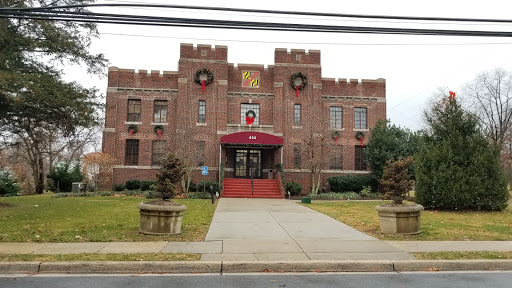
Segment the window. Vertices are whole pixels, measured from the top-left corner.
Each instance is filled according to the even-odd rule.
[[[363,108],[359,107],[360,108],[355,108],[355,129],[367,129],[367,108]]]
[[[154,103],[154,123],[166,123],[167,121],[167,101],[161,100],[155,100]]]
[[[366,171],[367,169],[367,160],[364,146],[355,146],[355,170],[358,171]]]
[[[255,125],[259,125],[260,105],[258,104],[241,104],[241,124],[246,124],[246,115],[247,111],[251,110],[255,112],[256,116],[253,123],[251,124]]]
[[[200,100],[199,103],[199,110],[198,119],[198,123],[206,123],[206,101],[202,100]]]
[[[139,147],[139,140],[127,139],[129,140],[126,140],[125,163],[126,166],[136,166],[138,165]]]
[[[331,146],[331,155],[330,159],[331,159],[330,165],[330,169],[333,170],[342,170],[342,146],[332,145]]]
[[[164,140],[155,140],[153,141],[152,154],[152,165],[160,165],[160,161],[164,159],[166,155],[166,141]]]
[[[341,129],[342,127],[342,107],[338,106],[331,106],[330,109],[330,128]]]
[[[127,122],[140,122],[141,120],[141,100],[139,99],[129,99],[128,102],[128,113]]]
[[[294,144],[294,150],[293,169],[300,169],[301,163],[301,144]]]
[[[294,107],[294,126],[300,127],[301,125],[301,104],[295,104]]]
[[[205,143],[204,141],[200,141],[199,143],[198,141],[198,166],[204,166],[205,150]]]

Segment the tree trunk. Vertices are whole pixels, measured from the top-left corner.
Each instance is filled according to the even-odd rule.
[[[36,173],[35,186],[35,190],[36,194],[43,194],[44,186],[44,165],[42,155],[38,155],[37,174]]]

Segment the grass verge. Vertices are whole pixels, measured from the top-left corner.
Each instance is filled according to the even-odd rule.
[[[203,241],[209,228],[217,203],[213,206],[210,200],[198,199],[176,199],[172,201],[186,205],[187,209],[184,215],[182,225],[182,235],[158,236],[142,235],[138,233],[139,225],[139,210],[136,204],[150,200],[131,196],[111,197],[93,197],[51,198],[51,195],[35,195],[33,196],[7,197],[0,200],[0,242],[91,242],[140,241]]]
[[[378,215],[374,208],[378,205],[387,202],[373,201],[338,201],[334,202],[315,202],[303,205],[317,211],[325,214],[358,230],[377,238],[384,240],[421,240],[440,241],[473,240],[488,241],[499,240],[503,241],[512,240],[512,211],[508,210],[497,212],[467,211],[449,212],[451,211],[435,211],[427,210],[422,212],[421,221],[421,227],[422,233],[418,235],[399,236],[397,235],[381,235]]]
[[[479,251],[475,252],[433,252],[409,253],[421,260],[458,260],[481,259],[489,259],[493,260],[500,259],[512,259],[512,252],[506,252],[484,251]]]
[[[53,255],[39,254],[0,254],[0,261],[4,262],[25,261],[36,261],[40,262],[61,261],[196,261],[200,260],[200,254],[170,253],[137,253],[135,254],[57,254]]]

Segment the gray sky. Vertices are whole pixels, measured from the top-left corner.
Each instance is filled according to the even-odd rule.
[[[439,87],[458,92],[466,82],[471,81],[479,72],[500,67],[508,70],[512,69],[512,38],[429,36],[406,36],[324,33],[284,32],[136,26],[107,24],[99,24],[100,38],[93,42],[91,51],[104,53],[112,66],[120,68],[177,71],[180,43],[228,45],[228,62],[273,65],[275,48],[312,49],[322,50],[322,75],[326,78],[376,79],[384,77],[387,81],[387,116],[393,123],[416,130],[422,127],[421,112],[433,94]],[[311,7],[309,1],[209,1],[198,0],[189,2],[158,0],[100,1],[96,3],[151,3],[260,9],[357,14],[475,18],[511,19],[512,2],[506,0],[468,1],[451,0],[410,1],[314,1]],[[298,16],[238,15],[233,13],[209,11],[188,12],[145,8],[130,9],[108,8],[96,8],[92,11],[144,15],[164,15],[170,17],[181,17],[272,22],[282,22],[345,25],[443,29],[512,31],[512,24],[489,25],[485,24],[474,25],[445,23],[441,25],[429,23],[414,24],[409,21],[371,20],[322,19],[310,16]],[[66,67],[66,80],[75,80],[87,87],[96,86],[104,93],[107,85],[106,79],[90,78],[76,67]]]

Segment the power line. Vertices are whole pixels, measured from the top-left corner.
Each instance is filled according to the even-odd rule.
[[[410,35],[447,36],[497,37],[512,37],[512,32],[498,31],[445,30],[433,29],[421,29],[378,27],[345,26],[327,25],[298,24],[282,23],[237,21],[185,18],[146,16],[85,12],[61,11],[48,13],[32,12],[6,12],[0,10],[0,18],[32,19],[39,20],[48,20],[74,22],[136,25],[157,26],[188,27],[197,28],[232,29],[274,31],[299,32],[347,33],[377,34]]]
[[[102,32],[101,35],[125,36],[132,37],[159,38],[171,39],[184,40],[207,41],[229,42],[252,43],[284,44],[291,44],[314,45],[326,45],[349,46],[459,46],[482,45],[512,45],[512,42],[485,42],[463,43],[345,43],[323,42],[304,42],[282,41],[267,41],[251,40],[229,39],[198,38],[186,37],[177,37],[157,35],[125,34],[127,33],[114,33]]]
[[[285,11],[261,9],[249,9],[220,7],[204,7],[185,5],[151,4],[146,3],[148,4],[86,4],[72,5],[52,6],[38,7],[16,8],[0,8],[0,11],[41,11],[59,9],[84,8],[95,7],[120,7],[163,8],[169,9],[170,8],[178,9],[199,10],[224,11],[231,12],[256,13],[263,14],[274,14],[295,15],[310,16],[333,17],[372,19],[405,20],[439,21],[458,22],[472,22],[495,23],[512,23],[512,19],[497,19],[475,18],[463,18],[441,17],[394,16],[382,15],[349,14],[335,13],[315,12]]]

